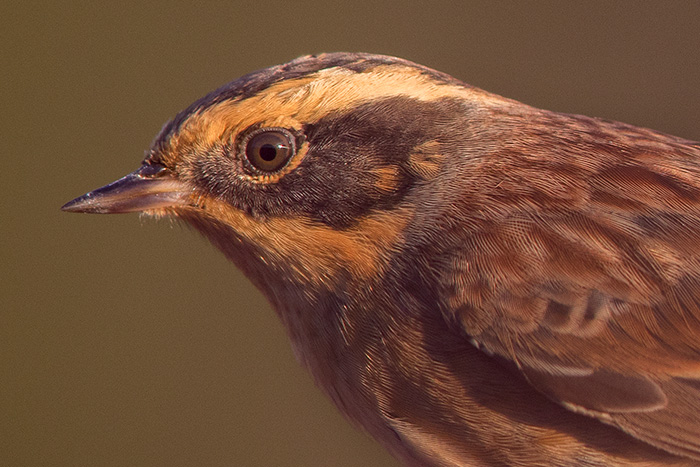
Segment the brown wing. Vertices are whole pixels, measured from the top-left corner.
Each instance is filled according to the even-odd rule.
[[[542,165],[538,172],[527,167],[502,174],[502,180],[490,191],[474,196],[471,202],[479,204],[479,221],[471,219],[459,253],[452,257],[446,281],[449,300],[448,318],[460,324],[478,348],[513,361],[534,387],[569,409],[599,418],[655,446],[700,459],[700,201],[699,146],[690,144],[681,156],[665,157],[663,151],[639,152],[636,156],[612,157],[567,164]],[[474,206],[464,210],[474,214]]]

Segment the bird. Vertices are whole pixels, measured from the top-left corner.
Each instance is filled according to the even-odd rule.
[[[351,422],[367,431],[405,466],[700,466],[700,143],[624,123],[538,109],[467,84],[449,75],[400,58],[364,53],[327,53],[305,56],[240,77],[191,104],[163,127],[136,172],[64,204],[63,211],[90,213],[141,213],[180,220],[205,236],[263,293],[283,323],[296,355],[317,384]]]

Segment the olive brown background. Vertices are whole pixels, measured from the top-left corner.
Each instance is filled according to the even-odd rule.
[[[5,2],[0,7],[0,120],[2,163],[0,227],[0,466],[233,466],[362,466],[397,465],[376,443],[344,421],[296,362],[278,318],[248,281],[198,234],[169,221],[139,220],[138,215],[102,216],[67,214],[58,210],[64,202],[134,170],[162,124],[195,99],[242,74],[305,54],[327,51],[364,51],[401,56],[449,73],[481,88],[543,108],[621,120],[700,141],[700,2],[559,2],[395,2],[391,1],[327,2]]]

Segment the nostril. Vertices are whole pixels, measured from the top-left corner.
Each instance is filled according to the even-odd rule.
[[[148,178],[152,178],[163,175],[167,169],[163,165],[155,163],[144,163],[138,171],[138,175],[142,177]]]

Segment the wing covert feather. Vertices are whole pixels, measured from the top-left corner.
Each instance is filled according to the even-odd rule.
[[[458,324],[480,350],[512,360],[533,386],[565,407],[600,419],[660,448],[700,458],[700,181],[699,154],[668,154],[655,151],[627,155],[627,159],[604,158],[541,168],[530,180],[512,180],[504,172],[502,184],[473,196],[452,213],[472,212],[478,204],[479,223],[471,219],[461,235],[461,245],[450,257],[450,269],[443,279],[449,305],[444,312],[448,320]]]

